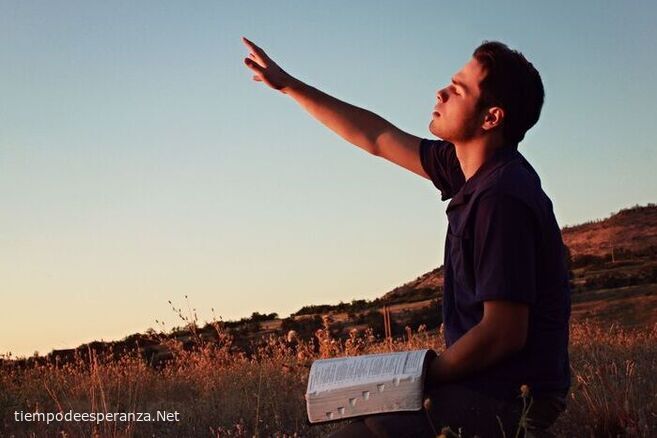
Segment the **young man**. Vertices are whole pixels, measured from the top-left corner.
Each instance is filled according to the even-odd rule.
[[[429,411],[432,425],[424,412],[376,415],[352,422],[334,436],[431,436],[444,425],[463,432],[463,436],[489,437],[514,434],[519,424],[534,436],[545,436],[545,431],[564,409],[570,382],[568,351],[570,296],[562,239],[549,198],[543,193],[538,175],[516,148],[528,130],[538,121],[545,94],[540,75],[523,55],[498,42],[486,42],[476,49],[468,63],[452,77],[450,84],[438,91],[429,129],[439,140],[426,140],[402,131],[377,115],[334,98],[299,81],[280,68],[263,50],[244,38],[250,52],[244,63],[253,71],[253,78],[290,96],[319,121],[356,146],[395,163],[433,182],[442,194],[442,200],[452,199],[447,208],[449,226],[445,246],[443,316],[447,349],[430,365],[426,391],[432,402]],[[523,403],[532,399],[531,408],[522,416]],[[521,385],[527,398],[520,398]]]

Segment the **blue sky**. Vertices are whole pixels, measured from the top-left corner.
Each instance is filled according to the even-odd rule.
[[[227,320],[259,311],[286,315],[304,305],[375,297],[441,264],[446,222],[443,205],[431,183],[349,145],[310,118],[288,97],[253,82],[242,62],[246,52],[239,39],[244,34],[267,50],[289,73],[337,97],[375,111],[407,131],[426,137],[436,89],[443,87],[483,40],[500,40],[523,52],[541,72],[547,95],[541,119],[519,147],[539,173],[561,226],[606,216],[622,207],[656,201],[657,186],[654,117],[657,113],[657,32],[652,22],[657,8],[652,2],[327,2],[309,5],[304,2],[63,2],[1,1],[0,6],[0,291],[4,303],[0,315],[0,352],[23,354],[73,346],[96,339],[115,340],[164,320],[168,327],[181,324],[166,301],[183,306],[185,294],[203,321],[211,318],[210,308]]]

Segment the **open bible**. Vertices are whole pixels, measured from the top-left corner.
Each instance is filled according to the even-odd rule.
[[[414,411],[422,408],[425,376],[429,361],[437,355],[432,349],[377,354],[317,360],[311,366],[307,390],[305,396],[309,422],[315,423],[342,419],[352,417],[386,412],[405,411]]]

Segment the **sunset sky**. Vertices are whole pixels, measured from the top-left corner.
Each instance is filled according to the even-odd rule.
[[[1,1],[0,10],[0,353],[23,355],[71,347],[97,339],[116,340],[164,322],[167,328],[182,324],[166,301],[185,307],[185,294],[202,322],[212,318],[210,308],[225,319],[239,319],[255,311],[287,315],[305,305],[374,298],[442,264],[447,207],[430,182],[349,145],[306,115],[290,98],[253,81],[242,61],[247,52],[239,38],[247,35],[293,75],[337,97],[374,111],[413,134],[431,138],[428,127],[437,89],[445,86],[483,40],[500,40],[523,52],[541,73],[547,93],[541,118],[519,147],[538,172],[561,226],[604,217],[622,208],[657,201],[657,85],[656,3],[648,1],[616,2],[449,2],[435,1],[307,2]]]

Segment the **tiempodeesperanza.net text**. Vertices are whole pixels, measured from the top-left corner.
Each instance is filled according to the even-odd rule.
[[[44,422],[48,424],[56,422],[94,422],[98,424],[104,422],[176,422],[180,421],[180,416],[178,411],[156,411],[155,414],[148,412],[74,412],[70,410],[66,412],[34,412],[14,411],[14,420],[17,422]]]

